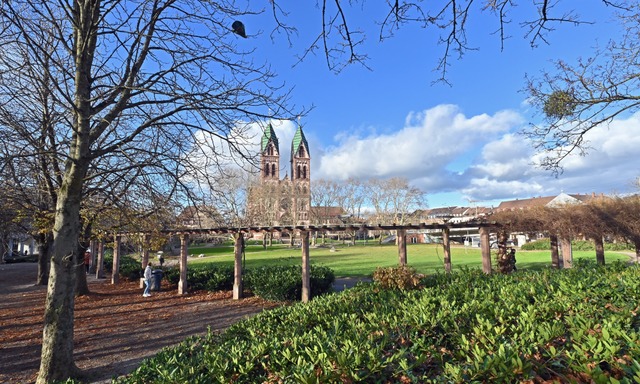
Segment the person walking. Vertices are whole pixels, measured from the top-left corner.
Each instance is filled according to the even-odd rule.
[[[144,271],[144,282],[145,286],[144,290],[143,297],[149,297],[151,296],[150,292],[151,280],[152,276],[151,263],[148,263]]]

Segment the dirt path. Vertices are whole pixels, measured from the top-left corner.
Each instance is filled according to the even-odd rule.
[[[136,368],[143,359],[154,355],[163,347],[177,344],[191,335],[205,334],[209,327],[213,330],[221,330],[240,320],[278,305],[254,298],[235,301],[231,299],[231,292],[215,293],[197,292],[186,295],[178,295],[177,290],[163,284],[161,292],[155,292],[151,298],[143,298],[138,283],[126,282],[114,286],[110,284],[110,279],[97,280],[93,277],[88,278],[91,295],[76,299],[75,311],[74,356],[77,365],[87,373],[88,382],[95,383],[109,382],[112,377],[125,374]],[[39,365],[46,287],[34,285],[37,266],[34,262],[33,263],[0,264],[0,383],[34,383]]]

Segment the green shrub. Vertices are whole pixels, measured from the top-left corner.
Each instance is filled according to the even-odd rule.
[[[255,295],[268,300],[281,301],[293,301],[301,299],[302,289],[302,273],[301,266],[266,266],[248,270],[245,276],[246,287],[252,291]],[[335,277],[333,271],[327,267],[311,265],[310,270],[311,297],[315,297],[331,291]]]
[[[419,288],[422,275],[418,274],[414,268],[406,266],[401,266],[397,267],[382,268],[378,267],[373,273],[373,280],[384,288],[387,289],[399,289],[406,290]]]
[[[521,247],[522,250],[539,250],[543,251],[550,250],[550,240],[546,238],[523,244]],[[575,251],[595,251],[595,246],[593,240],[572,240],[572,249]],[[605,251],[620,251],[631,250],[634,248],[631,244],[624,242],[619,242],[617,243],[605,243],[604,246]]]
[[[521,250],[528,250],[532,251],[536,250],[539,251],[543,251],[550,250],[550,240],[547,238],[543,238],[545,239],[541,239],[523,244],[521,247]]]
[[[214,291],[229,290],[233,288],[233,266],[219,266],[212,264],[201,264],[196,266],[192,266],[187,269],[188,290],[203,290]],[[164,277],[172,284],[178,284],[180,277],[180,272],[179,267],[164,268]]]
[[[339,294],[320,297],[309,303],[280,307],[234,324],[224,332],[189,339],[174,348],[166,348],[118,383],[206,383],[219,382],[252,383],[486,383],[549,382],[640,383],[640,315],[637,310],[640,293],[640,267],[586,266],[567,270],[524,271],[509,275],[495,274],[485,275],[479,269],[429,276],[427,288],[416,290],[382,290],[375,284],[358,286]]]
[[[142,275],[141,262],[131,256],[127,255],[125,256],[121,256],[120,260],[119,271],[119,276],[129,281],[135,281],[139,280]],[[105,254],[104,259],[104,268],[107,273],[112,273],[113,265],[113,258],[112,254]]]

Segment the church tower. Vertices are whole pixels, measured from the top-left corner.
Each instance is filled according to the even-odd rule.
[[[298,225],[309,224],[310,220],[310,160],[309,146],[300,125],[299,125],[292,141],[291,150],[291,179],[292,203],[294,222]]]
[[[279,161],[280,157],[279,150],[279,142],[270,122],[265,131],[261,141],[261,182],[270,181],[279,181]]]
[[[249,206],[250,216],[254,217],[260,225],[308,225],[310,221],[311,198],[310,191],[310,161],[309,146],[300,125],[297,129],[291,144],[290,173],[281,180],[279,175],[280,158],[279,142],[271,123],[266,128],[261,139],[260,166],[260,185],[252,189],[249,200]]]

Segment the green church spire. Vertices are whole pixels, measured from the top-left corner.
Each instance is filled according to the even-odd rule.
[[[308,143],[302,130],[302,126],[298,124],[298,127],[292,141],[291,152],[291,159],[293,159],[298,151],[301,145],[304,145],[305,151],[309,156],[308,147],[309,149]]]
[[[279,144],[278,139],[272,126],[271,123],[269,123],[263,134],[261,142],[261,152],[265,151],[270,140],[273,141],[274,144],[278,153],[279,153]]]

